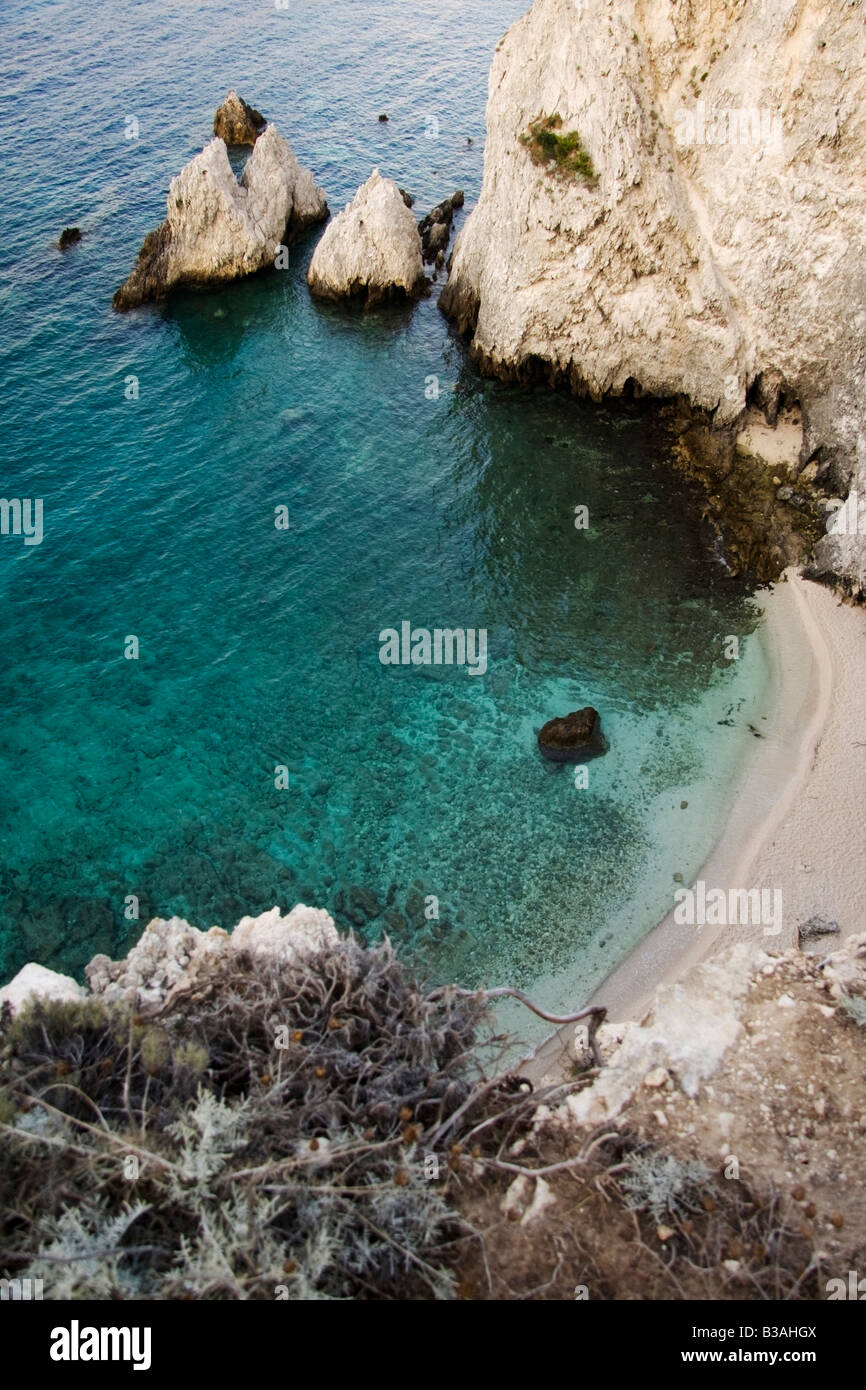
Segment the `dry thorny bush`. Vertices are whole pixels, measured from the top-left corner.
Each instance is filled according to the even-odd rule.
[[[570,1219],[570,1201],[522,1257],[499,1206],[506,1187],[521,1173],[543,1172],[569,1198],[578,1182],[591,1189],[597,1223],[610,1222],[610,1208],[651,1220],[666,1188],[634,1159],[639,1146],[617,1132],[590,1135],[578,1153],[532,1127],[536,1108],[592,1081],[594,1064],[569,1084],[533,1093],[527,1080],[498,1072],[504,1039],[495,1035],[486,997],[447,988],[426,993],[385,943],[371,948],[345,937],[337,946],[292,969],[239,952],[215,960],[186,990],[145,1015],[95,998],[75,1004],[35,1001],[15,1019],[4,1018],[0,1046],[0,1212],[0,1269],[6,1277],[42,1278],[47,1298],[253,1299],[491,1297],[557,1296],[589,1270],[601,1296],[617,1296],[616,1276],[593,1243],[592,1216],[582,1199]],[[783,1231],[746,1197],[740,1221],[756,1267],[753,1296],[780,1296],[797,1284],[804,1262]],[[720,1238],[691,1220],[695,1182],[683,1181],[672,1197],[680,1260],[705,1269],[724,1257]],[[516,1272],[521,1259],[526,1266],[516,1291],[499,1270],[505,1261]],[[656,1296],[678,1296],[666,1285]]]

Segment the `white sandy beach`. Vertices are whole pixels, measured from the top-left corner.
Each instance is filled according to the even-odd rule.
[[[798,928],[816,914],[837,922],[841,935],[828,938],[828,946],[866,927],[866,730],[862,716],[866,675],[866,612],[841,603],[830,590],[789,572],[784,582],[762,597],[766,612],[764,638],[777,669],[780,708],[746,769],[718,843],[697,876],[709,887],[782,890],[782,932],[768,937],[761,926],[686,926],[675,923],[673,909],[629,954],[596,991],[591,1002],[606,1005],[611,1021],[641,1017],[656,986],[682,976],[701,960],[738,940],[749,939],[769,950],[783,950],[798,940]],[[534,1077],[550,1072],[570,1050],[573,1028],[568,1025],[544,1042],[524,1068]]]

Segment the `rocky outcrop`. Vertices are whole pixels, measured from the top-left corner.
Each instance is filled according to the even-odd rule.
[[[421,241],[417,225],[397,185],[374,169],[369,179],[358,190],[353,200],[328,226],[316,248],[308,272],[308,284],[313,294],[333,300],[362,298],[370,308],[393,297],[413,298],[424,292],[427,282],[423,270]]]
[[[13,1016],[27,1003],[35,997],[47,1000],[76,1001],[85,998],[85,993],[81,986],[72,978],[49,969],[37,963],[32,962],[25,965],[6,986],[0,989],[0,1014],[7,1003]]]
[[[284,916],[277,907],[256,917],[243,917],[231,934],[217,927],[203,932],[179,918],[152,920],[124,959],[112,961],[105,955],[94,956],[85,971],[92,994],[133,1004],[136,1008],[161,1005],[171,992],[190,989],[200,972],[226,953],[246,951],[271,958],[287,968],[338,942],[338,933],[328,912],[299,904]]]
[[[148,300],[160,300],[176,287],[212,284],[233,280],[274,264],[280,245],[287,245],[309,226],[326,218],[328,210],[325,195],[315,183],[312,173],[300,166],[290,146],[274,125],[269,125],[256,142],[239,182],[230,167],[225,141],[216,137],[170,182],[166,220],[145,238],[134,270],[113,298],[115,310],[128,310]]]
[[[464,195],[462,190],[456,190],[453,194],[434,207],[421,221],[419,225],[424,260],[428,263],[442,264],[444,260],[444,252],[449,241],[454,214],[464,203]]]
[[[70,226],[63,229],[58,240],[58,245],[59,249],[64,250],[71,246],[76,244],[82,240],[82,234],[79,228],[74,226]]]
[[[866,187],[860,175],[866,161],[866,35],[861,4],[826,6],[815,0],[729,0],[715,7],[665,0],[649,7],[638,0],[537,0],[499,44],[490,75],[484,179],[480,201],[457,238],[451,276],[439,304],[472,339],[473,353],[484,369],[515,380],[539,374],[594,398],[635,391],[661,398],[681,396],[719,425],[734,427],[750,398],[771,422],[785,403],[803,408],[799,460],[845,492],[852,480],[866,496]],[[817,548],[818,569],[848,576],[852,589],[866,584],[866,551],[861,534],[821,538]]]
[[[544,757],[552,761],[564,763],[584,763],[608,751],[608,743],[601,729],[600,715],[593,707],[584,707],[565,716],[553,718],[545,723],[539,731],[537,737],[539,750]]]
[[[227,145],[236,146],[253,145],[268,124],[262,114],[243,100],[235,90],[231,88],[225,100],[218,108],[214,117],[213,130],[215,136],[222,139]]]

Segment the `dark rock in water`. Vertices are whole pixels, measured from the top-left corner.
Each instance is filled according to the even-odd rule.
[[[388,115],[385,113],[381,113],[378,118],[379,123],[387,123],[389,119]]]
[[[233,88],[215,113],[213,127],[215,136],[223,139],[227,145],[239,146],[246,145],[252,146],[267,124],[264,116],[240,97]]]
[[[462,190],[457,190],[434,208],[419,222],[419,232],[421,236],[424,260],[428,263],[433,263],[440,252],[444,253],[450,234],[454,211],[464,205],[464,195]]]
[[[65,249],[72,245],[76,244],[82,240],[82,234],[79,228],[74,226],[64,228],[60,236],[57,244],[60,249]]]
[[[400,186],[399,191],[407,207],[411,208],[414,204],[414,197],[403,188]]]
[[[416,927],[423,927],[425,920],[425,903],[424,896],[417,889],[413,889],[406,898],[405,911],[410,923]]]
[[[381,905],[374,891],[362,886],[353,885],[347,888],[340,888],[335,895],[334,906],[336,914],[358,929],[364,929],[368,923],[376,919],[381,913]]]
[[[601,730],[600,716],[594,708],[586,707],[562,717],[556,717],[545,723],[538,733],[538,747],[543,756],[555,762],[581,763],[588,761],[607,752],[609,745]]]
[[[436,222],[430,228],[426,238],[425,247],[426,259],[435,259],[438,254],[443,251],[447,245],[450,233],[449,225],[444,222]]]

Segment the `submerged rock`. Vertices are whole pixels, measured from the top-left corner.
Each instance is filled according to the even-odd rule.
[[[230,166],[225,142],[217,137],[172,180],[168,194],[166,220],[145,238],[135,268],[113,299],[114,308],[123,312],[149,300],[161,300],[175,287],[223,283],[272,265],[281,245],[286,245],[309,226],[326,218],[328,210],[325,195],[315,183],[312,173],[300,166],[290,146],[274,125],[268,125],[256,142],[239,183]]]
[[[593,707],[585,707],[562,717],[556,717],[546,722],[538,732],[538,746],[542,755],[552,761],[575,763],[586,762],[607,752],[609,745],[601,730],[600,716]]]
[[[63,228],[58,241],[58,247],[62,250],[67,248],[72,245],[76,244],[82,240],[82,234],[79,228],[75,226]]]
[[[243,100],[235,90],[231,88],[226,98],[216,111],[213,125],[214,135],[224,140],[226,144],[235,146],[254,145],[258,137],[265,129],[267,122],[261,113]]]
[[[397,185],[374,169],[370,177],[358,190],[353,200],[328,226],[316,248],[306,277],[312,294],[335,300],[363,297],[369,308],[392,297],[416,297],[423,292],[427,284],[423,271],[421,240],[415,221]]]

